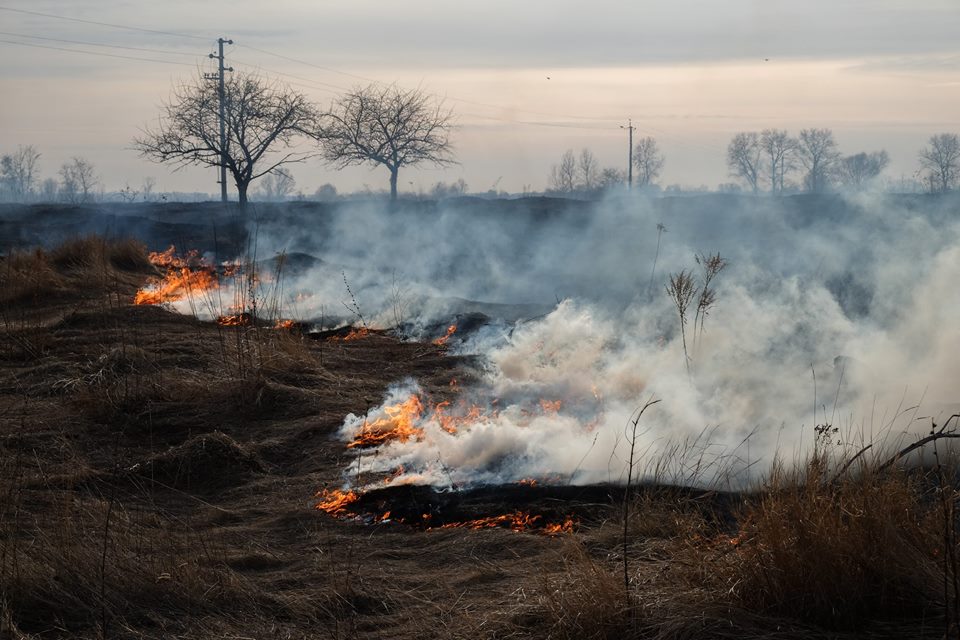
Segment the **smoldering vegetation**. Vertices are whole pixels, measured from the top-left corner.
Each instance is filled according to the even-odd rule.
[[[956,197],[865,194],[760,198],[727,196],[589,201],[537,199],[489,202],[469,198],[389,209],[378,203],[343,205],[309,218],[310,207],[263,211],[251,229],[263,249],[311,257],[285,283],[298,317],[317,324],[349,323],[396,329],[410,337],[434,340],[450,323],[486,318],[452,337],[456,352],[481,355],[490,367],[466,406],[480,406],[485,417],[474,430],[407,443],[393,441],[359,465],[383,472],[402,464],[411,481],[464,485],[552,474],[572,482],[623,481],[626,456],[623,430],[636,406],[651,396],[663,401],[646,421],[638,446],[657,462],[644,472],[680,484],[715,484],[729,488],[747,485],[778,456],[805,455],[813,445],[816,425],[837,427],[841,446],[854,450],[882,439],[890,449],[956,411],[956,333],[950,329],[957,302],[952,281],[960,269]],[[710,305],[697,296],[683,320],[666,289],[672,275],[689,274],[692,296],[703,281],[703,260],[718,256],[725,266],[710,286]],[[531,415],[541,401],[561,404],[551,415]]]
[[[199,316],[132,304],[138,289],[162,274],[145,254],[167,246],[145,232],[142,244],[85,238],[47,249],[8,252],[0,263],[0,346],[0,633],[14,637],[422,637],[425,627],[450,638],[953,637],[960,621],[956,528],[955,381],[957,230],[951,198],[710,199],[696,200],[420,204],[410,209],[294,207],[261,211],[244,225],[237,245],[255,249],[244,263],[266,282],[282,249],[284,315],[303,322],[283,330],[253,322],[224,326],[211,321],[208,307],[193,305]],[[693,295],[684,353],[678,312],[664,289],[669,277],[685,270],[699,280],[704,259],[719,254],[729,263],[713,280],[716,298],[701,325]],[[422,401],[415,435],[347,449],[369,425],[414,393]],[[362,494],[353,506],[331,515],[315,509],[315,492],[349,489]],[[499,521],[510,514],[540,523],[568,517],[572,525],[553,537]],[[216,261],[236,258],[211,230],[190,245]],[[393,274],[405,273],[405,318],[391,321]],[[308,331],[342,323],[369,326],[366,333]],[[629,429],[635,410],[651,397],[660,399]],[[444,344],[433,344],[453,322],[459,327]],[[457,250],[472,267],[456,272]],[[633,485],[624,485],[633,453]],[[160,219],[141,214],[145,230]],[[931,439],[907,452],[920,434]],[[544,237],[568,252],[554,254]]]

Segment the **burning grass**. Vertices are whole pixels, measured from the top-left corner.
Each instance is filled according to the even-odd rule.
[[[82,239],[55,250],[9,254],[0,265],[0,295],[5,313],[0,358],[0,637],[423,637],[425,632],[444,637],[640,638],[841,637],[955,637],[958,595],[955,475],[947,462],[913,470],[859,459],[850,467],[822,452],[795,470],[777,466],[762,485],[745,495],[674,488],[572,487],[549,477],[524,478],[515,484],[448,492],[404,483],[405,469],[363,478],[377,489],[315,492],[316,486],[342,486],[344,462],[376,455],[376,444],[416,440],[427,424],[443,438],[472,428],[491,414],[462,400],[458,388],[471,384],[471,360],[446,354],[442,344],[404,343],[377,332],[335,341],[313,340],[244,309],[251,321],[221,324],[132,303],[152,268],[199,268],[167,252],[148,257],[137,244]],[[389,385],[410,377],[422,388],[370,413]],[[546,398],[529,412],[540,420],[566,409],[562,398]],[[348,436],[338,430],[349,413],[362,417]],[[622,576],[624,553],[631,569]]]

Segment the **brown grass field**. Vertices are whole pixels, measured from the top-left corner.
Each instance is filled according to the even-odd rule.
[[[441,345],[404,342],[378,331],[360,340],[319,340],[300,331],[252,324],[225,326],[131,301],[155,270],[139,243],[86,237],[49,251],[13,252],[0,265],[0,638],[750,638],[957,637],[960,616],[954,478],[943,452],[936,465],[912,471],[895,464],[883,469],[866,455],[842,471],[827,449],[793,468],[774,468],[763,485],[744,495],[645,485],[626,494],[622,487],[562,488],[488,487],[480,498],[463,497],[457,517],[491,517],[516,509],[575,515],[574,531],[553,536],[501,527],[439,529],[376,521],[369,514],[336,517],[315,509],[318,491],[339,488],[351,453],[335,435],[347,413],[362,413],[380,402],[388,384],[409,376],[441,398],[453,376],[466,386],[476,374],[472,358],[449,356]],[[388,499],[414,510],[418,493],[399,491]]]

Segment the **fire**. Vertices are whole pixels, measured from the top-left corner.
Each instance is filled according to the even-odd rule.
[[[457,330],[457,326],[455,324],[448,327],[445,335],[438,338],[432,341],[432,344],[439,346],[444,346],[450,338]]]
[[[248,313],[240,313],[238,314],[221,316],[216,319],[217,324],[224,326],[249,326],[252,322],[252,316]]]
[[[359,432],[346,448],[367,447],[376,446],[391,440],[397,440],[405,442],[412,437],[420,437],[424,432],[415,425],[425,411],[418,395],[412,395],[405,401],[396,405],[384,407],[383,412],[387,415],[370,422],[365,420]]]
[[[189,251],[183,256],[177,256],[175,246],[171,245],[165,252],[150,252],[149,257],[150,262],[159,269],[165,271],[163,278],[155,278],[148,285],[137,292],[134,301],[135,305],[156,305],[179,300],[194,292],[204,291],[218,288],[219,284],[215,268],[200,256],[197,251]]]
[[[544,414],[558,413],[560,409],[562,404],[562,400],[557,400],[553,401],[542,399],[539,402],[541,408]]]
[[[538,484],[536,479],[532,478],[525,478],[518,481],[518,484],[532,487]]]
[[[349,333],[342,337],[334,336],[328,338],[328,341],[335,342],[341,341],[346,342],[362,339],[368,337],[371,333],[367,327],[362,327],[358,328],[352,328]]]
[[[274,328],[279,329],[292,329],[296,327],[296,321],[288,319],[286,320],[278,319],[275,324]]]
[[[507,528],[518,532],[531,529],[542,516],[536,515],[531,516],[528,512],[516,511],[516,512],[461,522],[450,523],[442,525],[440,528],[459,528],[482,529],[502,527]]]
[[[575,523],[572,517],[567,517],[563,523],[553,524],[546,524],[543,529],[543,533],[553,536],[563,534],[573,533],[575,525]]]
[[[562,523],[541,523],[543,518],[539,515],[535,515],[522,511],[516,511],[510,513],[461,522],[448,523],[440,526],[441,529],[464,528],[478,530],[494,528],[508,528],[515,532],[538,531],[551,536],[573,532],[575,524],[573,518],[569,517]]]
[[[343,515],[347,513],[347,508],[359,499],[359,496],[353,491],[344,492],[339,490],[327,491],[329,490],[323,490],[316,495],[322,500],[315,505],[316,509],[323,511],[331,515]]]

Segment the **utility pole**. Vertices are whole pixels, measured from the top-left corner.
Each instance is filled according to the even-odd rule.
[[[632,124],[632,119],[628,119],[628,126],[625,127],[621,125],[620,129],[627,129],[628,131],[629,146],[628,157],[628,189],[632,189],[632,179],[633,157],[633,132],[635,128]]]
[[[227,165],[227,144],[225,116],[225,71],[233,72],[233,67],[224,67],[224,44],[233,44],[233,40],[218,38],[218,54],[209,54],[209,58],[218,60],[218,74],[205,74],[205,78],[218,80],[219,126],[220,156],[221,154],[219,183],[221,187],[221,199],[223,203],[228,202],[226,173]]]

